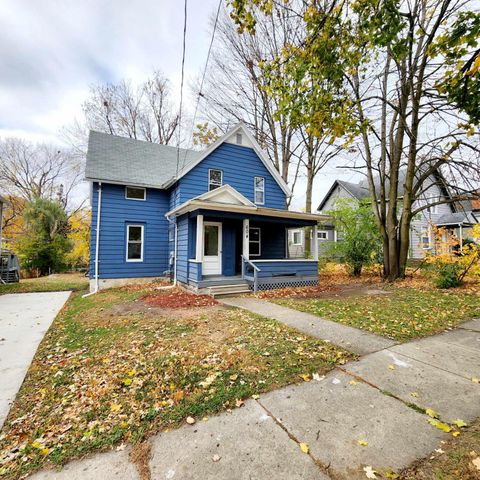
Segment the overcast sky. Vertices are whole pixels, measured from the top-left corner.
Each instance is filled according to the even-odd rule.
[[[183,19],[183,2],[176,0],[0,0],[0,137],[17,136],[40,141],[62,142],[60,130],[81,115],[81,106],[87,95],[89,85],[100,82],[117,82],[123,78],[141,82],[155,70],[160,70],[171,81],[173,90],[179,93]],[[185,74],[186,108],[192,105],[188,85],[202,70],[206,57],[210,38],[209,18],[216,9],[217,0],[191,0],[189,4]],[[314,198],[316,203],[339,171],[329,167],[319,179]],[[295,207],[302,208],[301,191]],[[342,177],[348,179],[351,173]]]

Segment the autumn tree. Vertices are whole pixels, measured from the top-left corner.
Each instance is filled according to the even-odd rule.
[[[68,253],[66,258],[70,267],[75,268],[87,268],[89,264],[90,242],[90,233],[91,213],[90,209],[83,208],[71,215],[68,219],[68,235],[67,237],[71,245],[71,249]]]
[[[38,198],[58,201],[62,207],[71,214],[83,206],[84,201],[77,193],[77,188],[82,178],[83,173],[81,157],[71,149],[47,144],[35,144],[19,138],[9,138],[0,141],[0,190],[4,192],[8,201],[4,214],[4,228],[3,233],[8,242],[9,247],[15,247],[16,242],[23,233],[23,211],[26,204]]]
[[[28,270],[35,270],[41,275],[45,275],[55,271],[61,271],[66,265],[66,256],[71,247],[68,235],[69,229],[67,215],[63,206],[59,201],[42,198],[33,198],[26,206],[22,214],[24,227],[24,232],[17,244],[17,248],[22,266]]]
[[[464,107],[470,97],[475,105],[479,90],[465,89],[463,102],[452,102],[452,82],[443,91],[442,86],[454,66],[476,57],[477,37],[462,32],[460,39],[453,35],[452,42],[463,43],[469,47],[450,52],[453,58],[437,47],[458,28],[462,16],[471,17],[472,3],[447,0],[400,2],[385,0],[380,2],[327,0],[313,3],[287,1],[284,8],[303,21],[303,33],[295,41],[285,46],[277,58],[265,64],[262,72],[270,89],[282,99],[280,111],[295,124],[302,123],[319,138],[330,136],[331,140],[341,139],[344,146],[357,152],[348,166],[364,174],[368,181],[372,208],[382,238],[385,276],[391,280],[404,276],[408,256],[410,224],[414,216],[436,204],[467,198],[475,190],[479,181],[478,130],[475,126],[476,117]],[[231,0],[232,16],[241,30],[250,34],[256,30],[256,13],[259,9],[269,17],[272,13],[272,2],[265,0]],[[478,81],[479,71],[469,68],[469,86]],[[451,193],[450,197],[440,198],[433,193],[438,187]]]

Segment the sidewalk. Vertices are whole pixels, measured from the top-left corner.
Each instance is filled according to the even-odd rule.
[[[275,319],[309,335],[325,340],[327,340],[352,352],[363,355],[393,346],[396,342],[383,337],[332,321],[326,320],[312,314],[302,312],[272,303],[264,300],[248,297],[230,297],[219,300],[226,305],[232,306],[245,309],[257,314]]]
[[[152,479],[203,479],[228,480],[266,479],[292,480],[366,479],[364,467],[369,466],[378,471],[402,469],[440,446],[440,441],[452,437],[429,424],[428,417],[407,405],[414,403],[421,408],[432,408],[447,422],[460,418],[468,422],[480,416],[480,385],[471,381],[472,376],[480,377],[480,320],[474,320],[453,331],[402,345],[392,345],[332,371],[324,378],[287,387],[248,401],[241,408],[168,432],[151,437],[152,454],[148,464]],[[128,449],[98,455],[71,463],[61,472],[44,471],[30,478],[38,480],[99,478],[108,479],[139,479],[129,460]],[[381,346],[368,337],[362,348]],[[342,341],[355,341],[354,336],[345,337],[340,331],[335,331]],[[308,453],[302,453],[300,443],[308,443]],[[278,309],[271,309],[269,316],[280,315]],[[288,318],[289,325],[293,325],[298,319]],[[366,338],[358,333],[359,340]]]

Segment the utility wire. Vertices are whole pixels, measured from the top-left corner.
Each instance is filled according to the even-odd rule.
[[[176,177],[178,176],[180,147],[181,137],[182,112],[183,102],[183,96],[184,74],[185,57],[186,45],[187,17],[187,6],[188,0],[184,0],[184,14],[183,37],[182,53],[181,72],[180,99],[179,112],[178,134],[177,143],[177,152],[176,173]]]
[[[212,33],[207,54],[206,60],[203,71],[199,90],[197,96],[196,104],[193,117],[191,129],[191,138],[193,135],[197,113],[201,97],[209,61],[210,59],[212,47],[214,40],[218,22],[221,6],[223,0],[219,0],[215,19]],[[184,167],[188,151],[185,151],[184,158],[182,164],[182,168]]]

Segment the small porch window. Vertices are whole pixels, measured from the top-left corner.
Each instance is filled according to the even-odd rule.
[[[265,202],[265,179],[262,177],[255,177],[254,180],[254,193],[255,203],[258,204],[264,204]]]
[[[223,171],[218,169],[209,169],[208,174],[209,175],[208,188],[209,191],[213,190],[222,186],[223,182]]]
[[[302,234],[301,230],[293,230],[291,234],[292,244],[293,245],[301,245],[302,243]]]
[[[249,255],[252,256],[260,256],[261,254],[261,229],[258,227],[250,227],[249,232]]]
[[[328,240],[328,232],[326,231],[318,231],[317,234],[317,239],[323,241]]]
[[[125,198],[131,200],[136,200],[145,201],[146,199],[146,190],[145,188],[137,187],[126,186],[125,189]]]
[[[126,262],[143,262],[144,227],[143,225],[127,225],[127,241]]]

